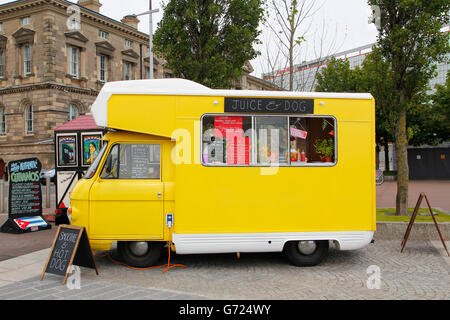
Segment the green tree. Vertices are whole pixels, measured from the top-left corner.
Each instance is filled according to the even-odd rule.
[[[317,81],[316,91],[327,92],[369,92],[374,96],[376,104],[376,140],[377,151],[380,151],[380,146],[384,146],[386,151],[388,150],[388,142],[392,141],[392,137],[390,127],[387,121],[385,105],[388,105],[390,101],[388,84],[382,75],[386,66],[378,60],[381,57],[375,53],[371,53],[366,57],[362,68],[351,69],[348,61],[333,58],[328,62],[327,67],[323,68],[317,77]],[[388,152],[385,152],[385,160],[388,170],[389,160]]]
[[[450,141],[450,87],[449,89],[450,81],[450,70],[447,74],[446,85],[437,85],[435,93],[434,93],[429,96],[430,100],[425,106],[424,110],[421,110],[421,115],[426,115],[426,117],[419,127],[418,131],[422,133],[425,132],[426,134],[421,140],[413,141],[412,145],[428,144],[435,145],[445,141]],[[424,130],[424,128],[429,128],[432,130]]]
[[[170,0],[164,7],[164,14],[162,19],[158,24],[158,28],[154,36],[154,52],[167,60],[167,67],[173,70],[175,76],[192,80],[212,88],[229,88],[233,80],[238,79],[242,72],[242,68],[245,62],[256,57],[258,53],[252,46],[257,43],[260,32],[258,28],[260,21],[263,17],[262,0]]]
[[[389,154],[389,142],[394,141],[395,129],[395,124],[391,121],[391,110],[390,106],[393,100],[393,85],[391,81],[392,77],[389,76],[390,70],[389,64],[385,61],[377,48],[374,49],[365,59],[362,65],[361,76],[361,87],[372,94],[375,99],[376,109],[376,133],[377,151],[379,151],[380,146],[384,146],[385,154],[385,168],[388,172],[390,169]]]
[[[376,46],[390,69],[388,75],[393,86],[393,98],[390,108],[390,119],[395,125],[395,136],[397,167],[398,171],[397,180],[396,213],[400,215],[408,215],[408,188],[409,174],[407,154],[408,137],[407,126],[407,112],[409,107],[434,75],[436,62],[442,60],[445,54],[449,52],[449,33],[440,33],[441,27],[449,22],[450,1],[446,0],[368,0],[369,5],[377,6],[380,14],[378,27],[379,33]]]
[[[343,60],[332,57],[328,62],[326,67],[323,68],[317,76],[317,82],[316,91],[321,92],[359,92],[363,91],[361,80],[361,71],[359,68],[351,69],[348,60]]]
[[[439,142],[448,141],[450,140],[450,70],[447,74],[446,85],[436,85],[436,93],[432,97],[432,107],[435,112],[432,113],[437,115],[433,119],[432,117],[430,125],[434,127],[440,140]]]
[[[415,102],[408,111],[407,117],[408,121],[408,126],[412,132],[412,135],[409,144],[417,146],[426,144],[431,145],[435,145],[450,140],[450,92],[449,88],[450,78],[450,71],[447,75],[447,80],[445,85],[437,85],[435,93],[421,96]]]

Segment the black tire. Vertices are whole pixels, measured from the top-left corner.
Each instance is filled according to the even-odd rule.
[[[302,241],[293,241],[287,242],[285,246],[284,251],[287,257],[292,264],[298,266],[314,266],[320,263],[326,256],[328,252],[329,244],[329,240],[321,240],[317,241],[310,241],[315,244],[315,249],[312,249],[313,251],[307,254],[300,250],[299,246]]]
[[[141,268],[153,266],[157,263],[161,256],[162,242],[142,241],[120,241],[117,245],[119,253],[122,257],[123,261],[128,265],[133,267],[137,267]],[[141,252],[136,251],[136,246],[141,245],[145,247],[144,243],[147,245],[147,249],[144,248],[139,250]]]

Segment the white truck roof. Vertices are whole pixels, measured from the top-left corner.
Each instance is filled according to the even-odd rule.
[[[107,120],[108,102],[111,96],[116,94],[119,95],[127,94],[136,95],[172,95],[195,96],[213,96],[236,97],[262,97],[285,98],[305,98],[330,99],[334,98],[339,99],[360,99],[369,100],[373,98],[371,94],[367,93],[339,93],[317,92],[301,92],[279,91],[236,90],[222,90],[212,89],[192,81],[183,79],[172,78],[168,79],[133,80],[109,82],[105,83],[97,98],[91,107],[91,113],[93,114],[96,124],[101,127],[107,127]]]

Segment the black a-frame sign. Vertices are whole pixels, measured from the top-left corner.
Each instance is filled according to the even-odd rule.
[[[98,276],[98,271],[85,228],[71,225],[60,225],[55,236],[50,253],[40,279],[43,280],[45,273],[49,273],[64,276],[63,285],[66,283],[70,268],[71,265],[75,265],[95,269]]]

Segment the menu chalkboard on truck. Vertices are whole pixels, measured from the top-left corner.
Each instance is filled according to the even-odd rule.
[[[43,280],[45,273],[49,273],[64,276],[63,285],[65,284],[72,264],[79,266],[95,269],[98,276],[98,272],[89,242],[85,228],[71,225],[60,225],[56,233],[48,259],[41,276],[40,280]]]
[[[144,179],[148,177],[149,173],[149,145],[132,145],[131,150],[131,179]]]

